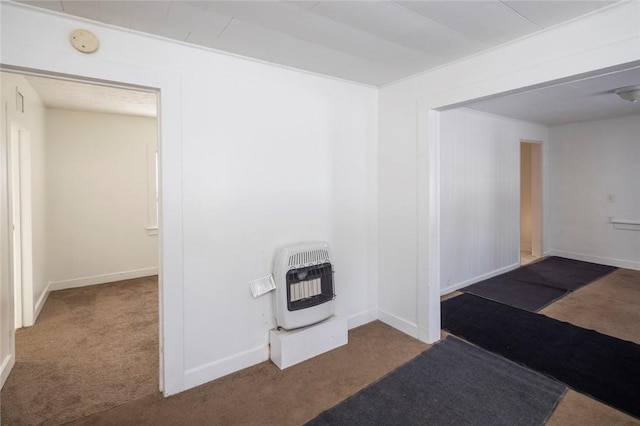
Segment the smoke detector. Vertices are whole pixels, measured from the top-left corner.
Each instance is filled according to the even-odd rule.
[[[71,42],[74,47],[79,51],[83,53],[93,53],[98,49],[99,45],[99,41],[97,37],[91,32],[85,29],[79,29],[72,32],[71,37]]]

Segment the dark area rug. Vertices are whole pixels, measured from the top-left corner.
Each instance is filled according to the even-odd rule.
[[[462,289],[463,292],[469,293],[533,312],[537,312],[548,304],[581,287],[616,270],[617,268],[609,266],[557,257],[550,257],[543,260],[485,280]]]
[[[566,389],[564,385],[553,380],[453,337],[448,337],[443,341],[356,394],[310,421],[307,425],[426,425],[542,425],[552,412]]]
[[[442,328],[476,345],[549,376],[554,377],[572,388],[637,417],[640,417],[640,345],[579,327],[538,314],[532,313],[469,294],[463,294],[442,302]]]

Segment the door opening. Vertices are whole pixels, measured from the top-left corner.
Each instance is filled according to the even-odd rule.
[[[162,336],[163,314],[161,302],[162,275],[159,268],[154,266],[121,271],[125,267],[99,275],[90,275],[77,277],[71,273],[56,281],[51,279],[53,267],[47,267],[44,275],[39,273],[39,265],[47,263],[37,263],[42,245],[36,245],[42,240],[33,241],[34,237],[45,235],[47,245],[52,238],[51,227],[39,228],[38,219],[42,214],[40,199],[36,198],[32,205],[32,188],[36,197],[42,195],[38,192],[40,180],[31,177],[41,169],[36,165],[32,165],[32,161],[40,160],[42,152],[42,140],[52,141],[48,126],[44,135],[38,126],[41,121],[36,121],[34,126],[30,127],[33,115],[27,116],[25,111],[25,116],[16,116],[14,120],[11,114],[7,113],[6,152],[7,199],[8,203],[6,210],[9,228],[7,233],[9,272],[8,280],[10,307],[9,315],[13,323],[13,329],[34,325],[37,314],[44,305],[50,291],[95,284],[99,284],[116,275],[123,280],[151,275],[154,268],[158,290],[158,326],[159,342],[163,341]],[[53,82],[75,84],[103,88],[103,92],[113,89],[112,99],[121,101],[118,105],[123,108],[122,112],[95,110],[88,106],[76,109],[46,104],[47,115],[54,111],[62,112],[68,121],[77,118],[74,114],[84,114],[96,122],[102,118],[106,124],[108,117],[123,117],[123,126],[118,131],[136,135],[136,140],[141,140],[140,133],[148,136],[153,132],[154,142],[148,142],[145,147],[141,144],[135,145],[135,158],[143,160],[125,170],[141,170],[135,175],[138,189],[144,185],[146,209],[140,208],[142,197],[137,197],[136,212],[145,210],[144,237],[139,239],[159,240],[159,221],[162,217],[159,200],[161,171],[158,166],[161,158],[160,141],[159,91],[152,88],[146,88],[116,83],[98,83],[80,78],[64,78],[60,76],[53,77],[36,71],[19,72],[11,70],[10,74],[18,74],[25,82],[21,83],[32,87],[39,94],[38,90],[53,86]],[[163,348],[161,342],[158,348],[159,366],[157,376],[157,385],[160,391],[164,390]],[[142,106],[149,108],[149,97],[153,98],[153,116],[149,115],[146,109],[143,113],[131,112],[130,108],[142,108],[140,99],[143,94],[146,103]],[[73,135],[76,145],[81,146],[82,141],[92,139],[88,132],[82,133],[78,131]],[[108,153],[113,156],[124,152],[124,145],[115,147]],[[160,263],[162,257],[160,245],[156,242],[154,250]],[[58,166],[62,168],[64,158],[60,155],[50,161],[58,161]],[[37,86],[35,79],[52,81],[47,85]],[[47,196],[51,196],[51,180],[46,181]],[[133,94],[123,102],[121,94],[125,91]],[[144,120],[148,122],[153,117],[153,126],[139,124]],[[67,182],[58,177],[58,188]],[[125,167],[118,167],[118,172],[122,177]],[[24,126],[25,124],[34,130],[32,135]],[[12,350],[12,359],[15,360],[15,346]],[[111,146],[107,144],[94,144],[100,147]],[[58,153],[68,145],[60,145]],[[107,178],[99,182],[107,186]],[[45,260],[51,258],[51,253],[47,252]],[[32,207],[34,216],[33,221],[33,233],[31,213]],[[67,86],[60,84],[61,90],[66,90]],[[106,197],[104,192],[99,192],[100,197]],[[56,200],[58,207],[64,203]],[[42,296],[34,298],[34,292]],[[81,205],[87,204],[83,198]],[[3,369],[3,382],[6,375]],[[0,71],[4,74],[4,70],[0,66]],[[146,174],[144,180],[140,174]],[[131,273],[131,277],[123,273]],[[46,284],[42,291],[42,283]],[[72,130],[77,127],[69,126]]]
[[[542,256],[542,205],[541,142],[520,142],[520,149],[520,255],[522,265],[535,261]]]

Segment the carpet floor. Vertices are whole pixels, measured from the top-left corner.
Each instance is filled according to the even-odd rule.
[[[616,270],[618,268],[558,257],[549,257],[511,271],[482,281],[462,289],[462,291],[532,312],[536,312],[544,307],[583,286]]]
[[[35,326],[16,330],[16,363],[1,392],[2,425],[60,424],[158,392],[158,294],[156,276],[94,286],[51,292]]]
[[[613,337],[534,313],[529,312],[469,294],[465,294],[442,302],[442,327],[451,333],[496,354],[555,378],[576,390],[590,395],[621,410],[640,418],[640,345]]]
[[[539,311],[541,314],[585,328],[592,329],[604,334],[633,342],[640,345],[640,271],[624,269],[619,269],[595,282],[583,287]]]
[[[477,425],[532,426],[544,424],[566,390],[565,385],[449,335],[442,341],[377,382],[323,413],[306,425],[313,426],[352,425],[407,425]]]
[[[157,333],[158,305],[157,282],[134,287],[140,294],[131,294],[121,287],[138,280],[52,292],[36,325],[17,332],[17,350],[18,362],[1,392],[1,424],[6,425],[52,424],[115,425],[178,425],[205,424],[228,425],[300,425],[312,419],[415,357],[430,347],[378,321],[349,331],[349,344],[283,371],[269,362],[259,364],[166,399],[157,392],[158,364]],[[569,389],[546,424],[553,426],[580,425],[640,425],[640,421],[582,394]],[[136,348],[145,350],[130,360],[121,359],[114,373],[121,377],[113,387],[115,395],[98,395],[105,389],[100,379],[102,367],[110,364],[109,346],[127,352]],[[100,330],[102,349],[95,348],[91,357],[83,356],[82,339],[75,343],[63,334],[80,328]],[[612,331],[624,328],[619,316],[598,313],[598,308],[592,313],[601,318],[601,325]],[[147,330],[140,335],[122,336],[106,332],[106,329],[126,330],[134,327],[130,322],[146,325]],[[564,298],[576,298],[575,304],[586,307],[593,298],[580,302],[580,296],[598,281]],[[616,296],[625,300],[625,292],[632,291],[633,285],[616,285]],[[120,304],[128,305],[132,314],[115,314]],[[140,374],[132,380],[125,373],[136,369],[136,364]],[[83,327],[73,325],[75,317],[80,317]],[[115,303],[113,293],[122,293],[120,301]],[[65,374],[48,375],[49,371],[61,371]],[[603,279],[629,272],[622,270]],[[67,376],[82,371],[75,380]],[[111,312],[100,304],[113,305]],[[65,345],[58,345],[57,341],[68,342],[64,352]],[[96,342],[88,335],[86,342]],[[636,321],[631,327],[638,329]],[[32,342],[38,338],[42,344]]]

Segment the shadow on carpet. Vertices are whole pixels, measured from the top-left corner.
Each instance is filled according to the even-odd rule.
[[[609,266],[557,257],[550,257],[540,261],[488,279],[464,288],[462,292],[469,293],[532,312],[537,312],[552,302],[581,287],[616,270],[617,268]]]
[[[426,424],[449,425],[541,425],[548,419],[566,389],[564,385],[544,376],[453,337],[448,337],[443,341],[336,406],[322,413],[306,425],[422,425]]]
[[[640,345],[579,327],[538,314],[529,312],[469,294],[463,294],[442,302],[442,328],[447,331],[485,349],[544,374],[553,377],[579,392],[585,393],[622,411],[640,418]]]

